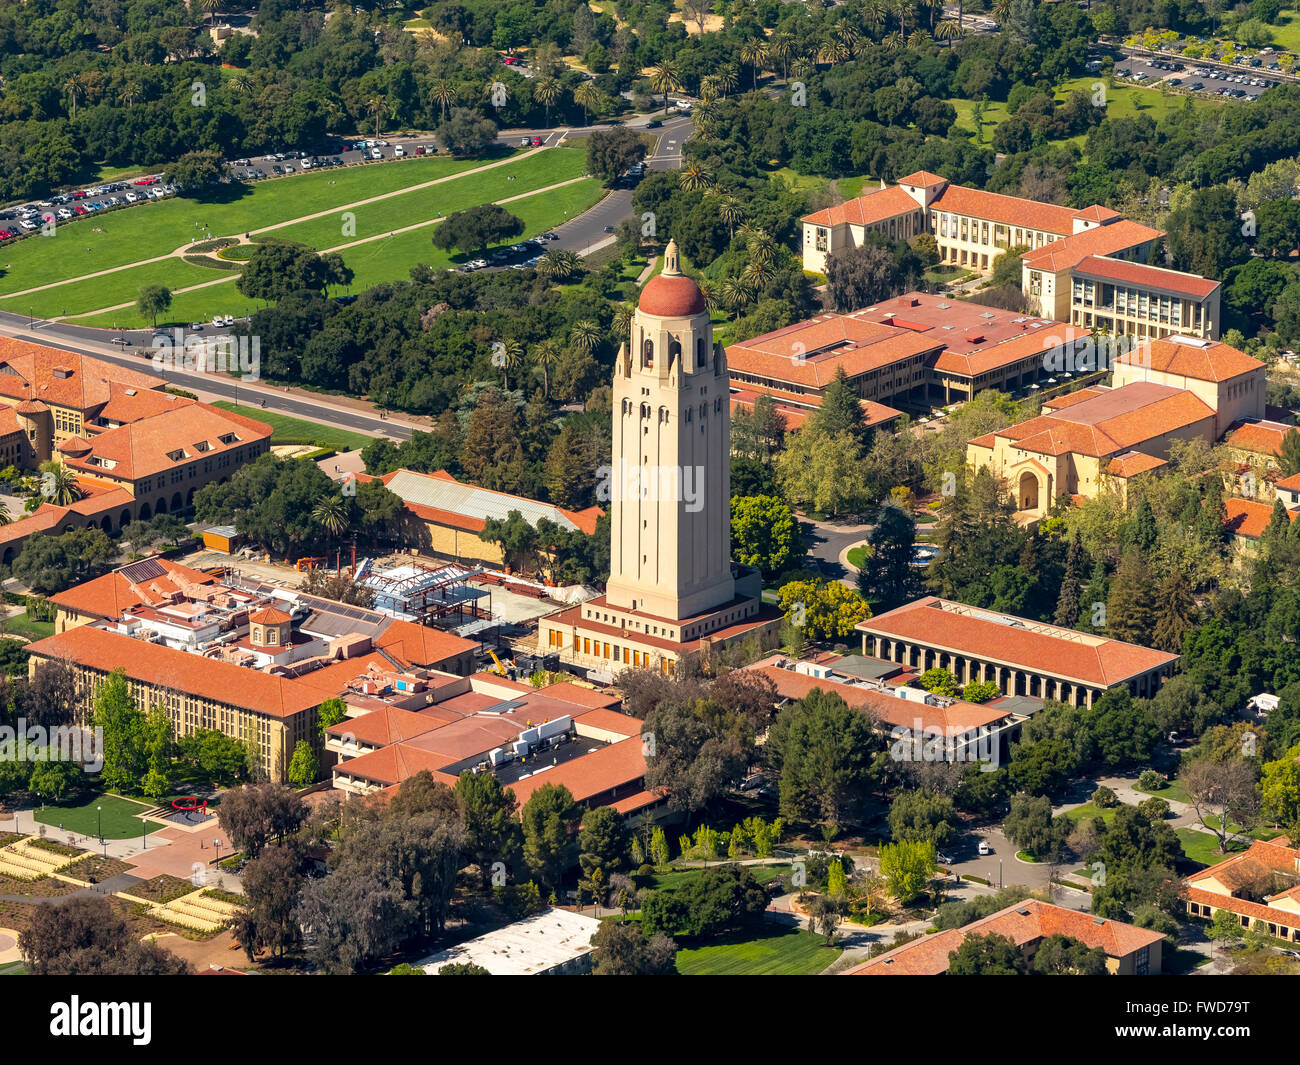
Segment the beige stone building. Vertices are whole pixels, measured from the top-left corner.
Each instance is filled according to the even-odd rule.
[[[971,469],[986,467],[1004,483],[1022,521],[1044,517],[1056,499],[1063,495],[1089,498],[1113,490],[1126,497],[1129,480],[1165,466],[1171,445],[1177,440],[1218,440],[1234,422],[1262,417],[1264,406],[1265,366],[1228,345],[1192,337],[1171,337],[1145,342],[1120,357],[1114,367],[1112,387],[1088,387],[1045,403],[1041,415],[969,441],[966,458]]]
[[[632,325],[630,344],[619,349],[613,383],[613,440],[610,478],[611,574],[605,595],[540,620],[539,651],[558,652],[564,662],[611,674],[629,666],[658,668],[667,673],[686,652],[774,630],[781,614],[761,603],[761,575],[730,562],[730,410],[727,361],[721,346],[714,343],[704,297],[696,283],[681,273],[677,249],[671,241],[665,253],[663,272],[644,287]]]
[[[877,233],[893,240],[908,240],[922,233],[932,234],[938,242],[942,262],[987,274],[1000,254],[1015,246],[1038,248],[1080,232],[1101,226],[1120,218],[1116,212],[1098,205],[1080,210],[954,185],[940,175],[922,171],[904,177],[894,186],[882,186],[850,201],[803,217],[803,268],[824,274],[828,256],[862,245],[868,234]]]

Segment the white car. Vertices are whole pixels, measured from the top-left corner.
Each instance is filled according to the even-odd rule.
[[[136,193],[132,192],[128,192],[124,195],[127,202],[132,203],[138,202],[139,197]]]
[[[383,152],[378,148],[372,148],[370,151],[370,157],[373,159],[378,160],[383,158]]]
[[[405,149],[400,145],[394,148],[394,155],[397,157],[404,157],[406,153]]]
[[[986,841],[980,840],[977,849],[979,855],[983,856],[992,854],[992,849]]]
[[[936,859],[939,864],[945,866],[949,866],[955,864],[954,860],[952,857],[942,853],[936,853]]]

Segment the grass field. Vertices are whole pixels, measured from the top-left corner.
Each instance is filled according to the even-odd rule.
[[[10,268],[0,280],[0,295],[81,276],[89,269],[103,270],[161,256],[201,238],[204,228],[214,237],[235,235],[332,208],[483,166],[486,161],[422,157],[307,173],[250,185],[221,186],[224,200],[207,202],[181,197],[149,202],[113,212],[90,215],[59,227],[54,238],[30,238],[5,249]]]
[[[1087,818],[1101,818],[1107,825],[1113,819],[1119,807],[1114,807],[1107,809],[1103,809],[1091,801],[1075,809],[1066,812],[1065,816],[1077,823]]]
[[[839,948],[825,948],[823,937],[800,929],[771,925],[750,936],[729,936],[703,947],[680,950],[677,956],[677,970],[683,975],[812,975],[820,972],[837,960],[842,952]]]
[[[1214,834],[1179,827],[1175,832],[1180,841],[1184,855],[1190,860],[1204,866],[1214,865],[1246,849],[1246,844],[1240,841],[1235,841],[1229,845],[1229,853],[1225,854],[1216,853],[1220,842]]]
[[[1191,99],[1194,108],[1216,106],[1215,102],[1174,92],[1164,93],[1157,89],[1126,85],[1120,82],[1107,89],[1106,115],[1110,118],[1134,117],[1144,113],[1157,121],[1166,115],[1182,108],[1185,99]],[[957,126],[976,132],[974,139],[976,143],[990,144],[993,130],[1008,116],[1005,102],[991,101],[985,105],[981,130],[975,131],[973,116],[975,100],[955,98],[948,101],[957,110]],[[1099,78],[1092,75],[1065,80],[1055,91],[1056,100],[1064,100],[1072,91],[1080,91],[1091,95]],[[1082,147],[1087,135],[1080,135],[1052,143],[1073,143]]]
[[[374,439],[370,436],[329,425],[292,417],[264,410],[259,407],[242,404],[238,405],[228,401],[217,401],[213,405],[222,409],[235,411],[272,426],[273,432],[270,443],[274,445],[286,442],[308,440],[320,447],[333,448],[340,451],[347,451],[363,447]]]
[[[1283,9],[1280,15],[1279,24],[1268,28],[1273,40],[1274,44],[1292,53],[1300,52],[1300,10],[1292,9]]]
[[[139,816],[152,807],[146,804],[110,794],[95,795],[78,805],[47,805],[32,812],[36,820],[53,828],[93,836],[97,834],[99,824],[97,807],[102,807],[102,824],[103,838],[107,840],[123,839],[141,835],[142,823]],[[159,825],[154,822],[147,822],[149,832],[157,831]]]
[[[1190,801],[1190,797],[1179,779],[1174,779],[1161,788],[1153,791],[1147,792],[1135,787],[1141,793],[1171,801],[1186,803]]]
[[[647,886],[651,890],[678,890],[698,878],[704,870],[701,866],[692,868],[677,869],[655,874]],[[764,885],[777,876],[784,877],[791,873],[792,868],[789,863],[776,863],[771,865],[747,866]]]
[[[25,611],[3,620],[0,624],[0,631],[6,634],[25,637],[30,640],[38,640],[54,634],[55,623],[51,621],[35,621],[30,618]]]
[[[351,292],[384,282],[408,280],[411,267],[423,263],[436,270],[445,269],[467,258],[432,247],[432,224],[390,237],[383,236],[340,252],[355,275]],[[172,306],[158,325],[210,320],[216,313],[243,316],[262,305],[243,297],[235,287],[236,273],[224,273],[171,260],[157,266],[187,270],[185,283],[222,282],[193,292],[175,294]],[[532,187],[567,181],[581,174],[586,162],[580,153],[559,149],[554,152],[560,165],[548,180],[529,182],[521,176],[498,193],[495,181],[487,185],[492,173],[465,177],[432,190],[394,198],[394,202],[438,192],[440,205],[428,213],[435,217],[438,209],[446,213],[491,200],[525,193]],[[597,203],[606,193],[595,179],[587,179],[547,192],[539,192],[505,206],[524,222],[526,238],[552,229]],[[76,319],[79,325],[126,328],[151,325],[129,307]],[[115,300],[92,299],[88,310],[134,299],[142,282],[137,279],[149,266],[121,272],[132,275],[117,291],[126,293]],[[317,234],[327,248],[363,238],[363,212],[357,211],[357,238],[345,238],[338,234],[338,215],[327,221],[331,229]],[[273,235],[305,240],[309,227],[319,227],[325,220],[278,229]],[[60,293],[84,286],[89,299],[94,285],[110,278],[100,278],[50,290]],[[393,227],[414,225],[425,216],[409,212],[405,220],[395,220]],[[21,298],[14,301],[16,309],[25,302]]]

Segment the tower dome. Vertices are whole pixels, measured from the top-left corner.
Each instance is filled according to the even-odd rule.
[[[670,241],[665,251],[663,271],[647,283],[640,294],[638,309],[643,313],[660,317],[686,317],[702,313],[706,310],[704,295],[695,281],[680,272],[679,255],[675,241]]]

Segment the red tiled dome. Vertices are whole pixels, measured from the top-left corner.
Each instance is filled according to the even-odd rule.
[[[666,317],[682,317],[701,313],[706,309],[703,293],[692,279],[683,275],[669,276],[661,274],[653,278],[647,283],[640,296],[638,306],[643,313]]]
[[[91,445],[87,440],[82,437],[73,435],[57,446],[59,451],[67,454],[79,456],[85,454],[91,450]]]
[[[684,317],[702,313],[706,310],[705,298],[696,282],[680,272],[678,251],[675,241],[670,241],[665,251],[663,271],[659,275],[651,279],[642,290],[638,303],[638,309],[643,313],[664,317]]]

